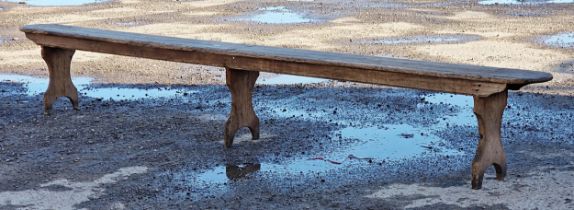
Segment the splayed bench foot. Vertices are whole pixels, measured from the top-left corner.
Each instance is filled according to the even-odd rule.
[[[252,92],[256,81],[260,73],[256,71],[248,71],[226,68],[226,83],[231,92],[232,102],[232,107],[230,115],[225,125],[224,138],[225,147],[228,148],[232,146],[235,134],[241,127],[248,127],[250,130],[254,140],[259,139],[259,120],[254,111],[252,103]]]
[[[487,97],[474,96],[474,112],[478,120],[478,125],[480,136],[480,138],[475,156],[472,165],[472,189],[480,189],[482,186],[482,182],[485,171],[488,167],[492,165],[495,167],[497,180],[503,180],[506,175],[507,168],[505,155],[501,141],[501,127],[503,112],[507,104],[507,90]]]
[[[49,72],[49,78],[50,78],[48,87],[44,95],[44,113],[49,114],[53,104],[59,97],[64,96],[70,100],[74,109],[79,111],[79,103],[78,92],[71,79],[70,68],[72,58],[75,52],[75,50],[48,47],[44,46],[42,48],[42,57],[47,64]]]

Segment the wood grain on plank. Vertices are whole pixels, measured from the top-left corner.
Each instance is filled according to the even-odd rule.
[[[259,71],[317,77],[323,78],[392,86],[456,93],[470,95],[487,96],[494,93],[502,91],[509,87],[506,84],[454,78],[420,75],[414,75],[406,73],[347,67],[333,65],[293,62],[259,58],[236,56],[223,56],[219,54],[189,51],[184,51],[158,48],[134,47],[128,44],[122,44],[100,41],[86,41],[74,38],[59,37],[50,35],[26,34],[29,38],[41,45],[97,52],[171,61],[216,66],[222,66],[233,69],[253,71]]]

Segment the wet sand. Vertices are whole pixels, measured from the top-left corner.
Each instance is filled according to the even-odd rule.
[[[240,1],[232,0],[190,1],[128,0],[72,7],[36,7],[0,2],[0,72],[34,76],[0,76],[0,210],[20,207],[39,208],[140,209],[207,208],[256,209],[285,208],[376,209],[427,208],[573,209],[574,169],[574,67],[574,49],[565,41],[553,42],[552,36],[573,32],[574,4],[516,5],[481,5],[476,2],[444,1]],[[246,129],[239,133],[233,149],[223,150],[223,126],[230,108],[229,93],[224,85],[224,71],[219,68],[82,52],[76,52],[72,68],[82,92],[81,111],[74,113],[66,100],[59,100],[52,116],[42,116],[42,90],[47,72],[37,47],[17,31],[19,26],[32,23],[55,23],[189,38],[446,62],[530,69],[553,73],[555,79],[547,83],[525,87],[522,91],[511,92],[503,123],[503,140],[509,164],[509,175],[504,182],[494,181],[494,171],[488,171],[482,191],[470,190],[470,167],[478,137],[470,97],[351,83],[263,74],[259,80],[254,98],[255,109],[262,121],[262,139],[252,142]]]

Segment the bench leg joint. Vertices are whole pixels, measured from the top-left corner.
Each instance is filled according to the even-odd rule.
[[[230,115],[225,125],[224,140],[225,147],[228,148],[232,146],[235,134],[241,127],[248,127],[254,140],[259,139],[259,119],[256,115],[252,103],[252,94],[255,83],[259,75],[259,72],[253,71],[238,70],[227,68],[226,71],[226,83],[231,92],[232,103],[232,107]]]
[[[495,167],[497,180],[503,180],[506,175],[507,168],[505,155],[501,140],[501,129],[503,112],[507,104],[507,90],[485,97],[474,96],[474,112],[478,120],[478,125],[480,136],[480,138],[475,156],[472,165],[472,189],[480,189],[482,186],[482,182],[485,170],[492,165]]]

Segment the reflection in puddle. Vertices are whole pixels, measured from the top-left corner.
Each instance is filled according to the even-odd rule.
[[[482,38],[477,35],[452,34],[451,34],[449,35],[423,35],[400,37],[393,37],[385,38],[361,42],[364,44],[375,44],[390,45],[413,44],[424,44],[455,43],[461,43],[479,40]]]
[[[152,88],[144,89],[140,88],[118,87],[95,87],[97,88],[89,87],[94,79],[87,77],[73,77],[73,82],[79,90],[80,94],[83,95],[94,98],[98,98],[106,100],[137,100],[144,99],[167,98],[172,98],[198,92],[180,88],[176,89],[162,88]],[[25,94],[32,96],[44,93],[48,86],[48,79],[21,75],[7,74],[0,74],[0,82],[12,82],[23,83],[27,90]]]
[[[239,165],[233,165],[229,164],[224,166],[219,166],[209,170],[203,172],[199,174],[195,177],[195,183],[202,185],[210,186],[217,185],[225,185],[229,181],[238,181],[251,175],[255,174],[261,170],[261,164],[257,163],[246,163]]]
[[[574,3],[574,0],[483,0],[485,1],[480,1],[479,4],[485,5],[489,5],[508,4],[538,4],[557,3]]]
[[[22,2],[28,5],[37,6],[70,6],[87,4],[92,3],[99,3],[107,1],[108,0],[4,0],[4,1],[20,3]]]
[[[278,7],[270,7],[259,9],[260,13],[247,18],[241,19],[244,20],[261,23],[270,24],[286,24],[305,23],[309,23],[313,21],[312,19],[309,19],[298,13],[293,12],[282,5]]]
[[[260,170],[262,165],[257,163],[253,164],[249,163],[248,164],[236,165],[232,165],[230,164],[226,165],[226,174],[227,178],[231,180],[235,180],[243,178],[247,176]]]
[[[302,84],[310,84],[321,83],[329,81],[328,79],[317,78],[301,76],[289,75],[279,75],[266,79],[261,79],[263,80],[257,82],[258,84],[273,85],[283,85]]]
[[[554,47],[565,48],[574,48],[574,32],[570,32],[568,33],[562,33],[546,37],[543,41],[544,44]]]

